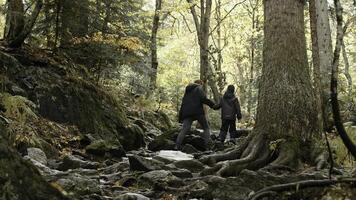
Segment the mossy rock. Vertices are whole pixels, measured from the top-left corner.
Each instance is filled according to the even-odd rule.
[[[34,199],[41,200],[61,200],[68,199],[53,185],[52,185],[45,181],[36,168],[30,163],[22,158],[16,151],[12,150],[6,142],[5,132],[6,128],[2,120],[0,123],[0,199],[5,200],[30,200]]]
[[[173,150],[175,146],[175,141],[179,132],[180,129],[176,127],[173,128],[165,132],[157,137],[151,142],[148,145],[148,149],[152,151],[167,150]]]
[[[40,117],[35,113],[36,106],[33,102],[22,96],[13,96],[7,93],[4,93],[0,94],[0,102],[5,110],[5,116],[11,119],[17,119],[15,120],[24,124],[30,121],[36,120]]]
[[[120,142],[126,150],[136,149],[144,145],[144,142],[136,143],[132,143],[131,139],[142,140],[139,131],[131,129],[125,113],[125,110],[119,100],[114,98],[102,88],[94,84],[80,74],[77,74],[72,68],[61,65],[55,62],[45,62],[37,63],[39,61],[23,52],[14,56],[0,51],[0,64],[12,67],[7,70],[6,75],[9,80],[23,89],[27,93],[27,98],[38,105],[38,113],[43,117],[55,122],[77,126],[83,134],[92,134],[97,140],[102,139],[108,141]],[[43,61],[50,60],[50,58],[42,58]]]
[[[115,143],[102,140],[97,140],[99,141],[95,141],[91,144],[86,147],[86,152],[90,154],[98,156],[102,156],[109,155],[117,157],[121,157],[125,156],[125,152],[123,148],[120,143]]]

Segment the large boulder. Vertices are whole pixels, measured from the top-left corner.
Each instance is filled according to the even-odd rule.
[[[105,90],[82,77],[86,77],[86,74],[79,74],[73,70],[48,57],[43,57],[39,60],[38,56],[31,55],[26,51],[16,52],[11,54],[0,52],[0,64],[3,66],[11,66],[5,73],[8,79],[6,91],[11,92],[9,88],[18,87],[24,91],[27,98],[38,105],[39,114],[44,117],[55,122],[76,125],[82,133],[91,133],[97,139],[101,139],[111,141],[119,141],[123,146],[125,150],[129,150],[136,149],[144,145],[142,131],[135,127],[130,127],[123,107],[116,98],[108,94]],[[134,143],[131,141],[140,141]]]

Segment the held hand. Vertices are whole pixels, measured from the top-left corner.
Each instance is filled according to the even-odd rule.
[[[215,104],[212,108],[212,109],[217,110],[219,109],[219,105]]]

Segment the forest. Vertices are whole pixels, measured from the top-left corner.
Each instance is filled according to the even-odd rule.
[[[0,0],[0,200],[182,200],[189,199],[214,200],[353,200],[356,195],[356,58],[356,0]]]

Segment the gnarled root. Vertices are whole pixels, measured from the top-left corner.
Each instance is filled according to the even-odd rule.
[[[217,164],[215,163],[228,160],[232,160],[240,158],[242,154],[248,145],[252,138],[252,134],[250,134],[246,139],[242,141],[239,145],[231,150],[229,150],[226,152],[220,153],[204,156],[198,160],[203,163],[211,166]]]
[[[299,167],[297,166],[301,163],[300,162],[298,155],[298,152],[294,144],[290,142],[286,142],[286,141],[282,143],[281,142],[278,153],[277,152],[278,156],[270,165],[271,166],[285,166],[293,169]]]
[[[270,151],[264,141],[257,143],[253,148],[252,148],[250,152],[245,158],[231,161],[226,163],[228,164],[223,166],[217,173],[219,175],[224,177],[237,175],[244,169],[255,170],[260,168],[264,166],[268,163],[270,156]]]
[[[267,164],[270,156],[270,152],[266,142],[263,135],[256,135],[249,143],[247,147],[242,154],[240,159],[238,159],[227,161],[219,162],[214,166],[210,168],[206,169],[202,171],[201,175],[209,175],[215,173],[222,176],[230,176],[237,175],[241,170],[246,169],[257,169]]]

